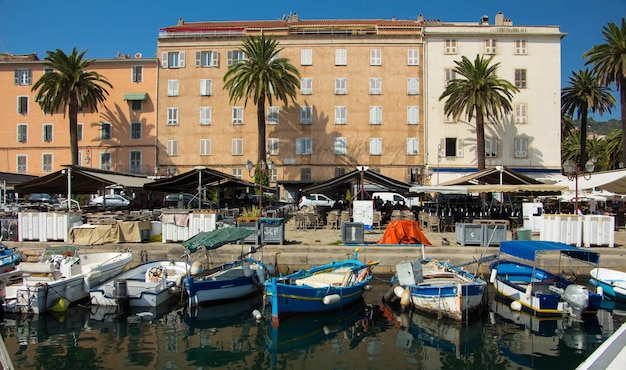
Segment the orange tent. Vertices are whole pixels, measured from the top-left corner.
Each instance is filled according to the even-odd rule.
[[[411,220],[392,220],[388,225],[381,239],[377,244],[415,244],[432,245],[425,236],[419,226],[419,222]]]

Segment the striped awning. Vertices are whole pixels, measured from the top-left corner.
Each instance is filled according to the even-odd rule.
[[[132,100],[146,100],[147,98],[148,93],[146,92],[126,92],[123,97],[125,101]]]

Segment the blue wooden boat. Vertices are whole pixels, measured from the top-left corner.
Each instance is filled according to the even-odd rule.
[[[599,264],[599,254],[587,249],[579,248],[558,242],[527,240],[514,240],[500,242],[500,259],[491,265],[491,271],[490,282],[494,285],[497,295],[510,303],[512,309],[527,311],[539,317],[544,317],[568,315],[578,319],[588,314],[595,314],[598,310],[602,301],[602,296],[594,292],[589,292],[585,285],[577,284],[564,274],[555,274],[537,267],[539,257],[550,252],[559,253],[559,262],[562,256],[595,265]],[[502,259],[505,254],[516,259]]]
[[[590,284],[597,288],[597,292],[602,295],[607,299],[622,302],[626,302],[626,273],[621,271],[605,268],[595,268],[590,271],[591,277]]]
[[[17,248],[11,248],[1,243],[0,244],[0,273],[8,272],[15,269],[15,267],[20,261],[20,256]]]
[[[264,284],[266,296],[271,306],[272,324],[278,326],[280,319],[291,315],[315,313],[334,311],[353,303],[361,299],[364,291],[369,288],[368,282],[372,279],[372,269],[379,262],[362,262],[358,260],[358,247],[352,259],[331,262],[327,264],[304,270],[300,270],[291,274],[266,280]]]

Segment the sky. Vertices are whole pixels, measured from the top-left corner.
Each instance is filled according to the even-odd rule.
[[[235,2],[204,0],[101,0],[97,1],[59,0],[51,1],[35,0],[0,0],[0,51],[21,54],[36,53],[43,60],[47,50],[63,49],[67,54],[75,47],[80,50],[87,49],[86,58],[115,58],[118,53],[133,55],[140,53],[145,57],[156,57],[157,39],[160,28],[175,25],[180,17],[187,21],[263,20],[278,19],[290,13],[297,13],[300,19],[392,19],[415,19],[422,13],[424,18],[458,22],[477,22],[481,16],[487,15],[491,25],[500,11],[516,25],[524,26],[543,25],[559,26],[562,33],[568,34],[562,39],[561,72],[562,86],[567,86],[573,71],[586,68],[582,55],[594,45],[603,43],[602,28],[612,21],[620,26],[622,17],[626,17],[626,0],[378,0],[239,0]],[[619,118],[619,105],[610,113],[596,119]]]

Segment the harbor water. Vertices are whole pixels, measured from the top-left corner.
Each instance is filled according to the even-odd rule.
[[[16,369],[329,369],[574,369],[581,363],[626,320],[621,308],[606,304],[598,315],[580,322],[563,319],[539,319],[510,310],[508,306],[495,301],[490,290],[489,310],[478,319],[461,324],[410,311],[403,314],[397,306],[384,304],[380,300],[389,287],[387,280],[375,279],[372,289],[366,293],[363,302],[333,314],[299,316],[282,320],[278,328],[273,328],[270,320],[256,320],[251,313],[256,309],[264,314],[260,297],[233,303],[190,310],[176,305],[156,312],[129,312],[120,315],[114,308],[74,307],[63,315],[18,316],[6,314],[0,331],[10,357]]]

